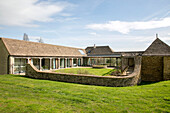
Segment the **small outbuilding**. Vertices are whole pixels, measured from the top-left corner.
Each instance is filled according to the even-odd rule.
[[[141,68],[142,81],[157,81],[166,80],[170,80],[170,46],[165,43],[158,38],[157,38],[146,50],[142,55],[142,70]]]

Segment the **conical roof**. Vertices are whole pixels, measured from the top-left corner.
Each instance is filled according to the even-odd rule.
[[[145,53],[144,51],[143,56],[163,56],[161,55],[166,56],[170,56],[170,46],[165,43],[158,38],[145,50]]]

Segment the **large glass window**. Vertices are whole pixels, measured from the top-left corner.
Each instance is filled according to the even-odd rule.
[[[81,66],[81,59],[78,59],[78,66]]]
[[[67,59],[67,67],[71,67],[70,64],[70,59]]]
[[[87,60],[87,65],[90,66],[91,65],[91,61],[89,57]]]
[[[19,58],[15,58],[14,61],[14,72],[15,74],[20,73],[25,73],[25,65],[27,60],[25,59]]]
[[[87,65],[91,65],[89,66],[94,65],[102,65],[113,66],[117,66],[116,63],[116,58],[88,58],[87,63]],[[122,59],[118,58],[117,59],[118,66],[122,65],[121,64],[121,60]]]
[[[116,66],[116,58],[110,58],[110,65],[108,66]]]
[[[77,59],[73,59],[73,66],[76,67],[77,65]]]
[[[42,69],[45,70],[49,70],[50,66],[50,59],[42,59]]]
[[[110,58],[106,58],[106,62],[107,66],[110,66],[111,62],[111,59]]]
[[[40,60],[38,59],[32,59],[33,62],[32,62],[34,66],[38,69],[40,69]]]
[[[60,59],[60,68],[64,68],[64,60],[66,59]]]
[[[121,60],[122,59],[118,58],[118,67],[122,66],[121,65]]]
[[[52,59],[52,69],[56,69],[56,59]]]

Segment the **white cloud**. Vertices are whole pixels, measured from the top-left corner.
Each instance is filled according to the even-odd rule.
[[[66,2],[51,2],[47,1],[31,0],[0,0],[0,25],[20,26],[24,26],[31,27],[37,26],[38,25],[34,24],[35,21],[42,22],[46,22],[51,21],[53,20],[52,16],[61,12],[67,7],[72,4],[70,4]]]
[[[29,41],[38,42],[39,42],[40,39],[44,40],[45,39],[39,36],[29,36],[28,34]]]
[[[31,40],[36,40],[40,39],[40,36],[29,36],[27,37]]]
[[[95,43],[96,45],[97,46],[104,46],[108,45],[109,46],[115,51],[135,51],[142,50],[142,51],[146,49],[156,38],[156,36],[154,35],[141,36],[135,35],[113,35],[107,34],[109,35],[103,35],[101,33],[99,37],[90,36],[86,35],[73,36],[59,37],[51,37],[50,35],[50,38],[45,37],[43,38],[44,42],[45,43],[57,45],[69,46],[72,47],[85,48],[88,46],[93,46]],[[167,36],[160,36],[159,38],[169,45],[170,43],[170,38]],[[68,40],[72,40],[73,41],[68,41]]]
[[[90,24],[86,26],[86,28],[96,30],[102,30],[115,31],[125,34],[129,33],[132,30],[142,30],[151,29],[165,27],[169,27],[170,25],[170,17],[166,17],[168,18],[163,18],[159,20],[155,21],[156,20],[147,21],[139,22],[141,21],[132,22],[116,21],[109,21],[108,23],[102,24]]]
[[[59,15],[66,17],[73,16],[71,14],[67,13],[62,13]]]
[[[88,34],[91,34],[89,35],[96,36],[101,36],[95,32],[92,32]]]
[[[59,19],[59,17],[55,19],[56,21],[60,22],[71,21],[78,20],[80,18],[72,17],[65,17],[67,18],[63,17],[65,18],[61,17]]]

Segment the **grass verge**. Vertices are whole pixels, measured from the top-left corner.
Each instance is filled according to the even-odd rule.
[[[129,87],[108,87],[85,85],[77,84],[60,82],[54,81],[42,80],[27,78],[23,76],[11,75],[0,75],[0,113],[20,113],[18,112],[25,113],[33,113],[37,112],[39,113],[44,112],[50,113],[59,112],[72,112],[91,113],[96,112],[94,113],[99,113],[104,112],[102,113],[117,112],[142,113],[151,112],[155,113],[164,112],[170,112],[170,81],[165,81],[144,85]]]

